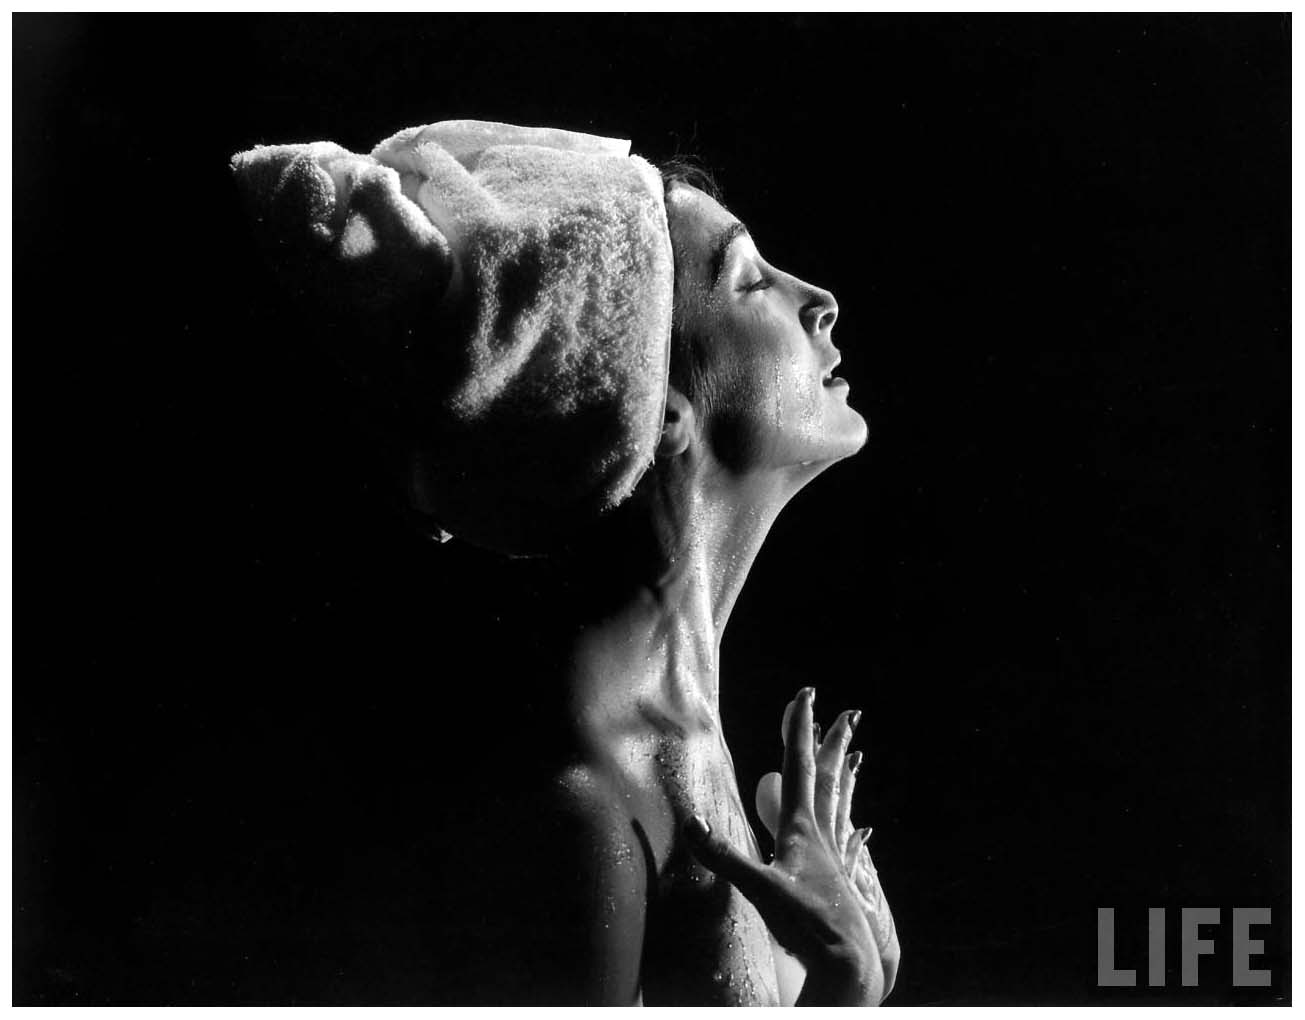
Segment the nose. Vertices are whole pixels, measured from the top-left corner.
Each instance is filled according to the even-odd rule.
[[[832,328],[838,316],[838,305],[833,295],[829,292],[814,286],[807,285],[811,296],[801,309],[801,320],[804,327],[811,335],[827,334]]]

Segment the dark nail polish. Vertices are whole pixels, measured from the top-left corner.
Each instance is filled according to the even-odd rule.
[[[849,721],[849,725],[852,730],[855,730],[861,718],[862,713],[860,710],[856,710],[851,714]]]
[[[812,730],[814,741],[818,746],[822,741],[822,729],[819,723],[814,723],[813,721]]]
[[[685,822],[685,831],[694,841],[702,841],[709,837],[710,833],[710,826],[698,815],[694,814]]]
[[[849,755],[848,764],[849,770],[854,777],[858,773],[862,763],[862,751],[857,751]]]

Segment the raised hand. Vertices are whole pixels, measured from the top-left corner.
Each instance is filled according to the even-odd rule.
[[[891,991],[901,955],[892,918],[864,843],[869,831],[852,829],[850,808],[860,756],[845,753],[860,713],[843,712],[821,741],[813,722],[814,689],[806,688],[787,706],[783,726],[785,753],[783,774],[770,773],[759,783],[757,804],[762,820],[775,838],[775,858],[768,867],[756,863],[713,834],[705,821],[695,816],[685,825],[692,849],[703,864],[736,886],[756,907],[781,946],[801,961],[808,973],[798,1004],[877,1004]]]
[[[841,713],[822,741],[818,725],[813,732],[816,816],[825,837],[833,847],[841,848],[845,872],[856,890],[873,931],[885,975],[885,996],[892,990],[900,957],[900,948],[893,919],[866,844],[871,832],[869,827],[858,829],[853,826],[851,815],[852,799],[863,757],[859,750],[847,755],[847,748],[861,715],[858,710]],[[756,804],[759,816],[778,845],[782,795],[782,776],[773,771],[762,777],[757,787]],[[786,750],[791,718],[797,706],[796,698],[786,709],[783,726]]]

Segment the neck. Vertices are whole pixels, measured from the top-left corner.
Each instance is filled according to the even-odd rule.
[[[576,656],[580,681],[611,694],[616,687],[660,703],[663,711],[682,718],[703,714],[712,722],[719,716],[719,652],[726,625],[753,562],[779,511],[806,480],[776,474],[737,476],[708,461],[687,456],[653,470],[628,505],[615,513],[575,558],[577,590],[583,593]]]

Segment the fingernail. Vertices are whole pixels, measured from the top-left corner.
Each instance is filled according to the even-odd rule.
[[[865,845],[868,841],[873,831],[872,827],[865,827],[864,834],[861,838],[862,845]]]
[[[849,770],[854,777],[858,773],[862,763],[862,752],[858,750],[848,756],[848,764]]]
[[[818,746],[822,741],[822,730],[820,724],[813,722],[812,729],[814,741]]]
[[[710,827],[706,821],[699,815],[693,814],[687,820],[684,827],[687,835],[695,841],[701,841],[707,839],[710,835]]]
[[[849,720],[849,726],[854,731],[860,721],[862,713],[860,710],[855,710],[852,714]]]
[[[810,703],[814,704],[815,698],[815,689],[813,686],[809,686],[803,689],[802,693]]]

